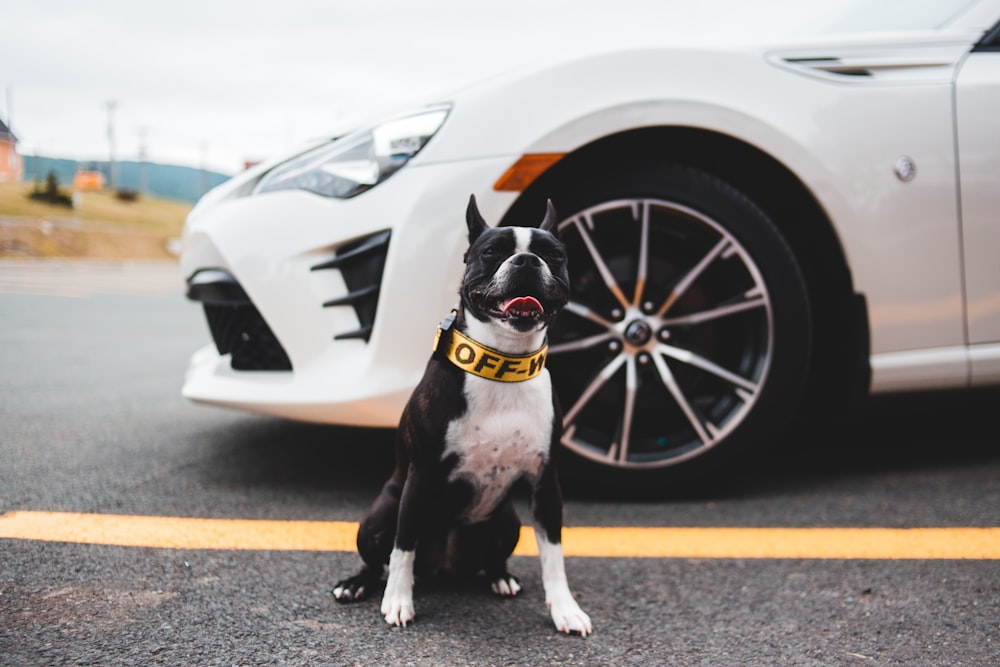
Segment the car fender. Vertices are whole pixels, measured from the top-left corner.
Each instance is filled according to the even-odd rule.
[[[841,243],[858,291],[865,293],[870,307],[873,353],[945,347],[963,344],[962,302],[951,88],[954,68],[967,45],[952,37],[935,44],[896,43],[876,53],[857,43],[824,52],[876,59],[891,74],[873,78],[812,76],[802,70],[775,65],[776,52],[750,49],[725,51],[654,49],[601,54],[492,80],[459,94],[445,129],[418,158],[421,162],[453,161],[477,155],[510,155],[511,162],[524,153],[569,153],[593,141],[635,128],[665,126],[698,128],[723,134],[756,147],[787,167],[805,185],[828,216]],[[919,177],[904,183],[893,172],[895,162],[906,156],[919,168]],[[936,65],[919,67],[919,72],[884,66],[887,61],[911,62],[932,51]],[[893,262],[897,280],[885,280],[887,260]]]

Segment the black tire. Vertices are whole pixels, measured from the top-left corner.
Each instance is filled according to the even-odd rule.
[[[550,194],[562,216],[558,231],[567,245],[573,292],[570,303],[551,328],[549,364],[564,413],[564,474],[569,488],[660,496],[719,491],[717,486],[746,456],[761,456],[794,416],[807,374],[811,340],[810,311],[806,288],[797,261],[776,225],[751,199],[714,175],[682,165],[648,162],[593,183],[577,183]]]

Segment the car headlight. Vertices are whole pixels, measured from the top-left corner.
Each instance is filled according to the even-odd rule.
[[[305,190],[321,195],[345,199],[360,194],[388,178],[416,155],[441,127],[450,110],[449,106],[438,106],[425,111],[391,120],[369,129],[347,135],[298,156],[274,168],[263,176],[253,189],[253,194],[284,190]]]

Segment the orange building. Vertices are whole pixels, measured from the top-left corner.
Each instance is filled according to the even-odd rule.
[[[23,163],[21,158],[16,149],[17,139],[2,120],[0,120],[0,182],[5,182],[20,181],[23,175]]]
[[[104,176],[101,172],[90,170],[79,170],[75,173],[72,186],[74,191],[93,191],[102,190],[105,186],[105,180]]]

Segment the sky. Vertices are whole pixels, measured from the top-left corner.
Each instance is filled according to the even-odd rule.
[[[816,4],[792,0],[508,0],[500,4],[471,0],[285,0],[226,2],[215,0],[0,0],[0,119],[9,120],[23,154],[106,161],[113,150],[117,160],[136,160],[143,152],[149,161],[206,168],[229,174],[319,136],[328,136],[360,122],[428,100],[445,98],[448,92],[503,71],[588,50],[707,41],[729,42],[793,35],[816,20]]]

